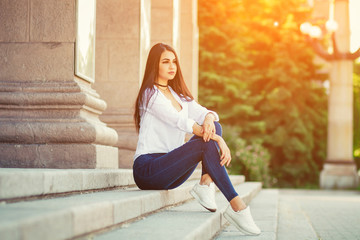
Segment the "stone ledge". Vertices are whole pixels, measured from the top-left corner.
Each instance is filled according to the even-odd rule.
[[[32,169],[10,168],[0,168],[0,200],[3,200],[17,198],[21,198],[51,194],[78,191],[83,191],[108,188],[130,186],[135,184],[132,174],[132,170],[128,169],[65,169]]]
[[[12,199],[24,198],[37,196],[38,197],[50,194],[55,194],[72,192],[76,192],[119,187],[127,187],[135,185],[131,169],[48,169],[0,168],[0,201],[4,201]],[[189,179],[198,179],[201,175],[201,170],[195,170],[194,174]]]
[[[19,144],[15,143],[9,144],[0,143],[0,168],[32,168],[55,169],[118,169],[118,148],[104,145],[87,143],[81,144],[74,143],[70,144],[69,143],[47,144],[46,143],[40,144]],[[53,134],[61,134],[56,132]]]

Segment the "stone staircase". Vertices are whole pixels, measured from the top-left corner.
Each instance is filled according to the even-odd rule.
[[[132,175],[132,170],[125,169],[107,170],[81,169],[0,169],[0,239],[4,240],[23,239],[132,239],[212,239],[221,231],[226,223],[221,214],[229,204],[221,193],[217,191],[218,212],[211,213],[202,208],[190,195],[189,191],[200,177],[201,170],[196,170],[189,180],[181,186],[175,189],[166,191],[140,191],[135,185]],[[244,176],[231,176],[231,180],[240,196],[249,203],[261,189],[261,183],[255,182],[244,182]]]

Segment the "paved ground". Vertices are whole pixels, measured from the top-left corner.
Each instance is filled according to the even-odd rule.
[[[264,189],[260,193],[252,202],[250,206],[255,220],[262,230],[262,235],[254,237],[241,236],[234,227],[230,226],[223,231],[216,239],[254,239],[279,240],[335,240],[360,240],[360,191],[336,191],[314,190],[284,190]]]

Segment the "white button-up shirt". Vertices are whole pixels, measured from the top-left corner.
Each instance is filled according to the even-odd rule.
[[[169,86],[170,91],[182,108],[180,111],[177,111],[170,101],[158,88],[154,86],[155,91],[150,100],[146,108],[145,104],[140,108],[140,123],[139,138],[134,159],[143,154],[156,153],[167,153],[184,144],[185,138],[185,133],[192,133],[193,131],[192,127],[196,121],[199,125],[203,124],[206,115],[211,112],[215,115],[216,121],[220,120],[216,112],[210,111],[203,107],[193,100],[189,102],[177,95],[175,91]],[[150,89],[146,89],[144,99],[147,100],[146,96],[150,93]]]

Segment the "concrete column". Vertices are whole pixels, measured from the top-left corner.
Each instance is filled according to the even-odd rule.
[[[133,163],[133,156],[136,148],[137,138],[133,117],[135,100],[140,86],[148,52],[150,48],[150,19],[151,1],[145,0],[97,0],[96,46],[96,81],[94,87],[104,98],[108,105],[107,109],[101,117],[101,119],[118,132],[119,137],[116,145],[119,149],[119,167],[124,168],[131,168]]]
[[[163,42],[169,44],[174,47],[178,55],[186,84],[196,99],[198,94],[198,35],[197,12],[197,0],[172,0],[166,1],[156,0],[152,0],[151,27],[152,25],[151,38],[151,44],[153,45],[159,42]]]
[[[181,15],[181,9],[182,3],[178,0],[169,0],[165,1],[161,0],[152,0],[151,3],[151,47],[155,44],[160,42],[168,44],[172,46],[180,57],[180,51]]]
[[[98,116],[106,108],[106,104],[91,87],[90,83],[74,76],[75,27],[76,23],[75,0],[0,0],[0,150],[0,167],[62,168],[118,168],[117,148],[112,147],[117,141],[117,133],[99,120]]]
[[[331,62],[330,75],[330,87],[328,117],[328,130],[327,153],[327,158],[320,176],[320,184],[322,188],[355,188],[358,183],[358,176],[355,163],[353,159],[353,74],[352,60],[337,60]],[[344,53],[350,51],[349,7],[348,0],[335,0],[335,12],[334,16],[339,25],[338,31],[336,33],[336,39],[339,51]]]
[[[197,12],[197,0],[181,0],[181,20],[180,27],[181,25],[180,46],[180,62],[183,75],[187,86],[193,95],[196,100],[198,96],[198,73],[199,51],[199,38]]]

